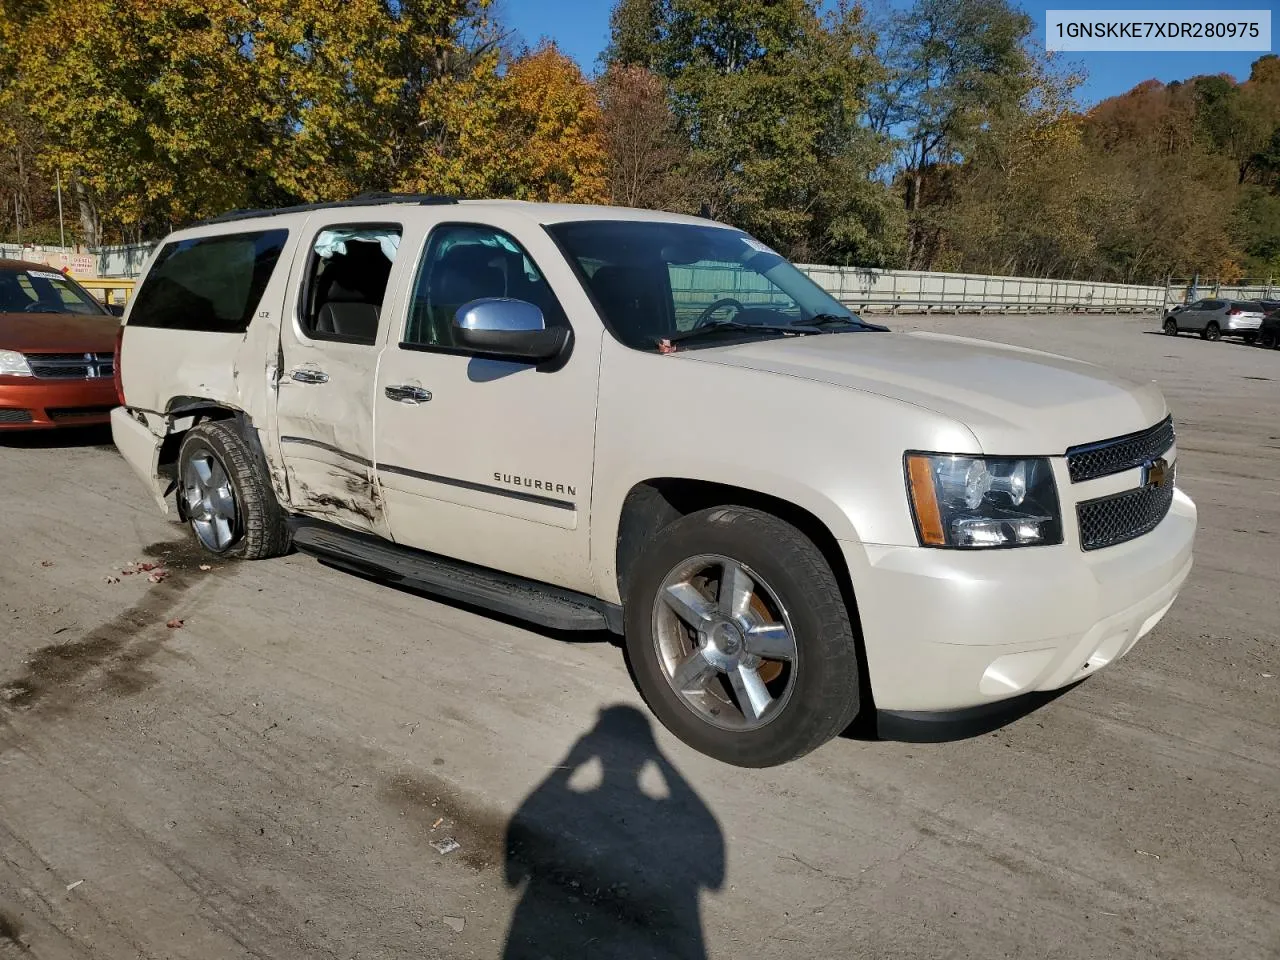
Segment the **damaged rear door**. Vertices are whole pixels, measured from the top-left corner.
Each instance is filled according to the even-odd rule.
[[[293,509],[356,530],[388,535],[373,467],[373,390],[386,309],[390,307],[399,267],[396,256],[404,226],[395,220],[353,223],[336,212],[309,220],[290,283],[292,301],[281,324],[281,360],[277,406],[277,428]]]

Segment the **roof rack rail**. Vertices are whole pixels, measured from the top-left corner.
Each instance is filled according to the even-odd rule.
[[[194,226],[200,226],[254,218],[346,207],[392,204],[409,204],[424,205],[453,204],[458,202],[458,198],[444,195],[418,194],[402,194],[382,192],[370,192],[357,195],[347,200],[312,203],[274,208],[252,209],[235,209],[214,217],[199,221]]]

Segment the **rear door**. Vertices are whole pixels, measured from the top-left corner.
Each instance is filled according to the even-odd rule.
[[[373,395],[378,357],[400,266],[397,253],[404,226],[395,216],[353,222],[350,211],[337,210],[309,219],[293,267],[280,336],[281,363],[277,405],[278,438],[292,504],[299,511],[358,531],[389,535],[373,471]]]

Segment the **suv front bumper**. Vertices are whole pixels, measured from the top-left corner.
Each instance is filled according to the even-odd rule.
[[[979,552],[841,543],[854,584],[875,705],[881,711],[933,712],[977,707],[1035,691],[1053,691],[1090,675],[1126,654],[1167,612],[1191,569],[1196,520],[1195,504],[1179,489],[1165,519],[1150,533],[1114,547],[1083,553],[1076,544]]]

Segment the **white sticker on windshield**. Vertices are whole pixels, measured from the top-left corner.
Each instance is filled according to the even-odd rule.
[[[776,252],[761,242],[753,238],[744,236],[742,239],[746,245],[757,252],[771,254],[777,256]]]
[[[67,278],[61,273],[48,271],[34,270],[26,270],[27,276],[52,280],[62,280]]]

